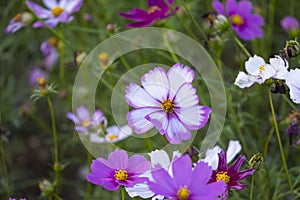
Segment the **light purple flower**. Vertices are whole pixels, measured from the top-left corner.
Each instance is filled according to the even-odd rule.
[[[33,69],[29,72],[28,81],[31,86],[37,86],[37,80],[39,77],[43,77],[46,80],[48,80],[48,75],[45,71],[38,67],[33,67]]]
[[[106,190],[117,190],[121,185],[127,187],[132,187],[136,184],[146,182],[147,178],[143,177],[139,177],[145,172],[151,169],[151,163],[144,158],[144,157],[139,155],[135,155],[129,158],[127,153],[123,150],[116,150],[108,155],[108,161],[102,158],[98,158],[92,161],[91,168],[92,172],[86,176],[88,181],[94,184],[103,186]]]
[[[31,24],[33,20],[32,14],[31,14],[27,12],[21,12],[23,13],[19,13],[12,19],[11,19],[8,25],[5,30],[5,33],[10,34],[15,32],[23,27],[27,26]]]
[[[67,114],[67,118],[71,120],[75,123],[75,130],[76,130],[80,133],[85,134],[90,133],[88,132],[97,130],[99,125],[103,124],[105,126],[107,125],[107,121],[101,110],[96,110],[92,117],[89,111],[86,107],[82,106],[81,106],[79,107],[78,107],[75,114],[71,112],[68,112]]]
[[[132,133],[132,129],[127,125],[122,126],[120,127],[115,125],[107,128],[106,129],[106,133],[104,138],[101,133],[94,133],[90,134],[90,139],[92,143],[106,143],[117,142],[125,139],[131,135]]]
[[[291,70],[285,74],[285,82],[288,87],[289,87],[290,92],[290,97],[295,103],[300,104],[300,73],[300,69],[296,68],[297,69]]]
[[[261,27],[264,23],[263,19],[260,15],[252,13],[252,5],[250,1],[244,0],[238,2],[235,0],[227,0],[226,2],[226,6],[230,19],[232,26],[232,27],[239,37],[245,40],[252,40],[256,38],[259,38],[263,36],[263,31]],[[214,9],[219,13],[225,16],[226,16],[223,5],[220,1],[216,0],[214,0],[212,4]]]
[[[42,0],[47,9],[46,9],[35,3],[31,1],[26,1],[27,4],[30,9],[41,19],[45,19],[45,24],[52,28],[58,25],[60,22],[65,23],[72,21],[73,19],[72,13],[79,11],[80,8],[83,2],[83,0],[61,0],[58,2],[55,0]],[[45,25],[40,21],[33,23],[34,28],[42,27]]]
[[[231,188],[235,190],[241,190],[243,189],[247,186],[240,183],[238,182],[242,180],[251,175],[255,172],[255,169],[249,169],[241,171],[239,171],[243,164],[246,160],[246,156],[239,156],[235,162],[229,167],[227,165],[227,159],[226,152],[222,150],[218,155],[219,156],[219,160],[218,167],[217,169],[213,171],[210,182],[216,182],[223,181],[227,184],[227,188]],[[227,190],[225,196],[227,196]]]
[[[43,63],[45,66],[47,68],[51,70],[58,60],[59,58],[59,54],[57,49],[58,43],[59,42],[57,38],[52,37],[47,40],[44,41],[41,45],[40,49],[44,57]]]
[[[297,30],[299,28],[299,24],[298,20],[294,17],[290,16],[287,16],[283,18],[280,22],[281,26],[286,32],[290,32],[294,30]]]
[[[165,19],[173,15],[178,11],[179,7],[176,7],[170,14],[170,8],[173,4],[175,0],[167,0],[169,1],[161,0],[148,0],[148,9],[147,11],[137,8],[135,8],[125,13],[120,12],[119,15],[131,20],[138,21],[136,22],[127,24],[127,28],[137,28],[146,27],[151,25],[155,23],[156,21],[160,20]]]
[[[167,73],[163,68],[157,67],[145,74],[141,79],[142,87],[134,83],[130,83],[128,87],[127,85],[125,99],[129,105],[135,108],[127,114],[128,125],[133,128],[135,132],[139,134],[147,132],[154,127],[163,135],[165,135],[169,142],[174,144],[178,144],[183,140],[189,140],[191,137],[191,130],[197,130],[203,127],[207,123],[211,109],[206,106],[199,106],[199,99],[196,93],[196,89],[192,86],[192,82],[194,79],[194,71],[182,64],[174,64]]]
[[[172,165],[172,176],[168,171],[158,164],[151,172],[154,181],[148,181],[149,188],[156,194],[162,195],[170,199],[178,200],[179,199],[192,200],[199,199],[203,199],[217,200],[217,197],[226,191],[226,185],[223,181],[211,183],[208,183],[211,177],[212,173],[212,168],[203,162],[199,162],[192,170],[192,163],[190,157],[187,155],[179,158],[174,161]]]
[[[9,197],[9,199],[7,200],[18,200],[16,198]],[[26,198],[20,198],[19,200],[26,200]]]

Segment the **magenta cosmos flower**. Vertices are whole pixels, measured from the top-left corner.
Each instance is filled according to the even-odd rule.
[[[290,16],[287,16],[283,18],[280,22],[281,26],[286,32],[290,32],[294,30],[297,30],[299,28],[299,24],[298,20],[294,17]]]
[[[241,190],[243,189],[247,186],[240,183],[238,181],[242,180],[251,175],[255,172],[255,169],[249,169],[241,171],[239,171],[239,170],[243,164],[245,162],[246,158],[245,156],[239,156],[235,162],[229,167],[228,168],[227,163],[226,152],[222,150],[219,154],[218,153],[219,159],[218,167],[215,171],[214,169],[210,182],[214,182],[223,181],[227,184],[227,188],[231,188],[235,190]],[[227,190],[225,196],[227,196]]]
[[[178,11],[179,7],[176,7],[171,13],[169,8],[173,5],[174,1],[175,0],[167,0],[169,1],[163,0],[148,0],[148,9],[147,11],[137,8],[135,8],[125,13],[120,12],[119,15],[128,19],[136,21],[137,22],[127,24],[127,28],[137,28],[146,27],[151,25],[157,21],[160,20],[167,18],[173,15]]]
[[[132,187],[138,183],[142,183],[148,180],[147,178],[139,176],[151,169],[151,163],[144,158],[144,157],[139,155],[135,155],[129,158],[127,153],[123,150],[116,150],[110,154],[107,160],[100,158],[92,161],[91,168],[92,172],[86,176],[88,181],[94,184],[103,186],[106,190],[117,190],[121,185],[127,187]]]
[[[148,182],[149,187],[155,194],[164,196],[169,199],[176,200],[215,200],[220,199],[216,197],[224,193],[226,189],[226,185],[223,181],[211,183],[208,183],[211,177],[212,173],[212,168],[203,162],[199,162],[192,170],[192,163],[190,157],[187,155],[179,158],[174,161],[172,165],[172,176],[168,171],[158,164],[151,172],[153,180]]]
[[[35,3],[30,1],[26,1],[27,4],[30,9],[41,19],[45,19],[45,24],[52,28],[58,25],[60,22],[65,23],[72,21],[73,19],[72,13],[79,11],[80,8],[83,2],[83,0],[60,0],[58,3],[57,0],[42,0],[47,9],[46,9]],[[42,22],[38,21],[33,24],[34,29],[35,28],[42,27],[44,26]]]
[[[137,85],[136,83],[130,83],[128,87],[127,85],[125,99],[129,105],[135,108],[127,114],[128,125],[133,128],[135,132],[139,134],[147,132],[154,127],[163,135],[165,135],[169,142],[174,144],[178,144],[183,140],[189,140],[191,137],[191,130],[197,130],[203,127],[207,123],[211,110],[208,106],[199,106],[199,99],[196,93],[196,89],[192,86],[192,82],[194,79],[194,71],[182,64],[174,64],[167,73],[163,68],[157,67],[145,74],[141,79],[142,87]]]
[[[250,1],[245,0],[239,1],[241,2],[236,2],[236,0],[227,0],[226,2],[226,6],[228,13],[232,26],[232,27],[239,37],[245,40],[252,40],[263,36],[263,31],[261,27],[264,23],[263,19],[260,15],[252,13],[252,5]],[[223,5],[220,1],[214,0],[212,5],[215,10],[219,13],[225,16],[226,16]]]
[[[75,130],[81,133],[86,134],[91,131],[97,130],[99,125],[103,124],[105,126],[107,125],[107,121],[101,110],[96,110],[94,114],[91,116],[89,111],[86,107],[82,106],[78,107],[75,114],[71,112],[68,112],[67,114],[67,118],[71,120],[75,123]]]

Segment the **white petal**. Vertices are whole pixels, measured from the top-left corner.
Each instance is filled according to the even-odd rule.
[[[170,143],[174,144],[178,144],[183,140],[188,140],[191,138],[191,134],[190,130],[189,130],[184,126],[183,125],[176,116],[172,115],[171,115],[168,120],[169,121],[167,130],[166,135],[167,138]]]
[[[153,151],[147,154],[150,156],[152,166],[154,166],[158,164],[163,167],[167,170],[170,164],[170,160],[168,154],[163,150],[157,150]]]
[[[217,144],[214,148],[210,149],[209,149],[206,151],[206,155],[204,159],[203,159],[199,161],[203,161],[207,163],[208,163],[209,166],[212,166],[212,169],[215,170],[216,170],[218,166],[218,162],[219,158],[218,157],[218,153],[222,151],[222,150]]]
[[[237,139],[236,141],[230,140],[229,143],[228,148],[226,154],[227,159],[227,163],[228,163],[240,152],[242,148],[240,143]]]
[[[100,137],[98,133],[93,133],[91,134],[90,135],[90,141],[93,143],[97,143],[101,144],[106,142],[106,139],[104,137]]]
[[[133,107],[135,108],[142,107],[148,107],[152,106],[152,107],[156,106],[160,107],[161,105],[161,103],[152,97],[142,88],[135,83],[130,83],[127,87],[125,93],[125,98],[128,104]]]
[[[260,74],[263,79],[263,82],[268,79],[274,76],[275,76],[276,72],[275,70],[271,65],[267,64],[263,66],[263,70],[260,70]]]
[[[299,104],[300,102],[300,69],[296,68],[298,69],[293,70],[289,70],[291,71],[287,73],[284,78],[285,78],[286,85],[289,87],[290,91],[290,97],[295,103]]]
[[[51,9],[57,6],[57,4],[56,0],[42,0],[44,5],[48,8]]]
[[[138,184],[134,185],[134,187],[129,187],[131,188],[125,187],[125,188],[128,194],[131,198],[139,196],[145,199],[148,198],[152,197],[154,194],[149,188],[147,184]]]
[[[285,74],[288,72],[287,70],[289,66],[289,65],[288,61],[284,58],[281,57],[277,55],[275,55],[275,58],[270,58],[269,62],[276,72],[275,76],[273,76],[273,78],[280,79],[284,79]]]
[[[253,56],[255,57],[250,57],[245,63],[245,67],[247,72],[252,75],[259,75],[260,73],[259,74],[259,69],[260,67],[265,65],[266,64],[263,58],[259,56],[255,55]]]
[[[256,82],[252,79],[251,81],[249,74],[248,76],[246,73],[240,71],[236,79],[235,78],[235,83],[233,83],[239,87],[239,88],[243,88],[247,87],[247,88],[254,84]]]
[[[186,108],[194,106],[199,104],[199,99],[196,93],[196,89],[191,85],[193,84],[188,83],[184,83],[178,90],[175,97],[174,98],[175,107],[180,108]]]
[[[177,91],[182,84],[187,82],[188,83],[192,83],[192,82],[194,79],[194,71],[190,68],[181,64],[174,64],[170,69],[167,74],[169,79],[170,85],[170,89],[171,99],[177,92]]]
[[[128,121],[128,125],[132,128],[133,128],[136,133],[144,133],[148,131],[154,127],[154,126],[150,121],[145,118],[145,116],[150,114],[151,113],[156,111],[155,109],[151,108],[141,108],[130,111],[129,113],[128,113],[126,118]]]
[[[164,69],[159,67],[157,67],[155,68],[144,75],[143,76],[141,80],[143,86],[148,93],[155,99],[160,101],[167,100],[169,91],[169,81],[166,73]]]
[[[154,112],[150,113],[149,115],[145,116],[146,119],[152,122],[152,123],[159,132],[161,135],[165,134],[168,126],[168,115],[165,111],[161,110],[162,111]]]

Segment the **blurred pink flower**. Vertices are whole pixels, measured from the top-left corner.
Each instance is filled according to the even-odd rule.
[[[299,24],[298,20],[294,17],[290,16],[287,16],[283,18],[280,22],[281,26],[285,31],[289,32],[295,30],[299,28]]]
[[[29,74],[28,81],[31,86],[37,86],[37,80],[39,77],[43,77],[46,80],[48,80],[48,75],[45,71],[38,67],[33,67],[33,69],[31,70]]]
[[[55,65],[59,58],[59,54],[57,50],[58,42],[59,41],[55,38],[49,38],[48,40],[44,41],[41,45],[40,49],[44,57],[43,63],[47,69],[52,69],[54,65]]]
[[[15,15],[13,19],[11,19],[8,25],[5,30],[5,33],[10,34],[15,32],[23,27],[27,26],[32,23],[33,19],[32,14],[31,14],[27,12],[23,12],[21,13],[17,13],[19,14]]]

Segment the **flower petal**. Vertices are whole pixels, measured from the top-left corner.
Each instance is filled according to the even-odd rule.
[[[228,168],[228,174],[233,174],[237,172],[241,167],[246,160],[246,157],[241,155],[242,156],[239,156],[235,162]]]
[[[217,146],[213,147],[215,148],[209,149],[206,151],[206,155],[204,159],[200,160],[201,161],[205,162],[206,163],[210,166],[212,166],[212,169],[215,170],[217,169],[219,160],[218,153],[222,151],[222,149],[217,145]]]
[[[248,87],[247,88],[253,85],[255,82],[254,80],[250,78],[251,77],[244,72],[242,72],[240,71],[236,79],[235,80],[234,84],[238,86],[240,88],[244,88]]]
[[[168,141],[173,144],[178,144],[183,140],[189,140],[191,137],[191,133],[180,121],[175,115],[171,115],[168,121],[169,121],[167,129],[165,133]]]
[[[141,174],[151,169],[151,163],[144,157],[139,155],[135,155],[131,157],[130,157],[128,161],[128,165],[127,168],[128,172],[136,173],[137,174]]]
[[[240,143],[237,139],[236,141],[230,140],[229,143],[228,148],[226,154],[227,159],[227,163],[230,163],[236,155],[240,152],[242,148]]]
[[[157,150],[153,151],[147,154],[150,156],[151,162],[152,165],[156,165],[158,164],[163,167],[163,168],[168,169],[168,168],[170,164],[170,160],[168,154],[163,150]]]
[[[209,197],[215,197],[220,196],[226,191],[227,187],[227,186],[224,181],[217,181],[219,182],[215,182],[205,185],[197,190],[194,190],[192,191],[193,197],[198,197],[199,199],[203,199],[200,197],[204,197],[205,200],[210,199]],[[217,200],[220,198],[210,198],[213,199]],[[193,198],[196,199],[198,198]]]
[[[181,186],[189,186],[191,181],[192,175],[192,163],[191,158],[187,155],[183,156],[182,156],[174,161],[173,160],[172,166],[172,170],[174,179],[175,187],[179,188]]]
[[[147,184],[136,184],[132,187],[125,187],[126,191],[131,198],[139,196],[143,198],[144,199],[150,198],[150,197],[154,196],[154,194],[149,188]]]
[[[55,0],[49,0],[51,1],[47,0],[42,0],[43,4],[49,9],[51,10],[53,8],[57,6],[57,1]]]
[[[77,116],[81,121],[90,119],[90,115],[89,111],[86,107],[82,106],[81,106],[79,107],[78,107],[76,112],[77,114]]]
[[[122,150],[119,150],[117,148],[114,152],[110,153],[110,154],[108,158],[108,163],[115,169],[126,169],[128,165],[128,155],[126,151]]]
[[[212,167],[208,166],[209,165],[203,162],[199,162],[194,169],[191,178],[191,180],[189,188],[192,191],[196,191],[200,188],[207,184],[211,177],[212,173]]]
[[[261,74],[259,72],[259,68],[265,65],[266,65],[266,64],[263,58],[259,56],[255,55],[253,56],[255,57],[250,57],[245,63],[245,65],[246,71],[252,75],[257,75]]]
[[[79,11],[82,5],[83,1],[84,0],[68,0],[67,4],[66,2],[66,6],[65,8],[68,13],[73,13]]]
[[[35,3],[30,1],[26,1],[27,6],[40,18],[48,18],[53,15],[51,13],[50,11],[45,9],[39,5]]]
[[[227,163],[226,152],[222,150],[218,155],[219,157],[218,168],[216,169],[220,172],[221,171],[226,172],[227,170]]]
[[[175,104],[175,107],[180,108],[185,108],[192,107],[198,104],[199,103],[199,99],[196,93],[196,89],[193,87],[191,83],[186,83],[182,84],[175,95],[173,100]]]

